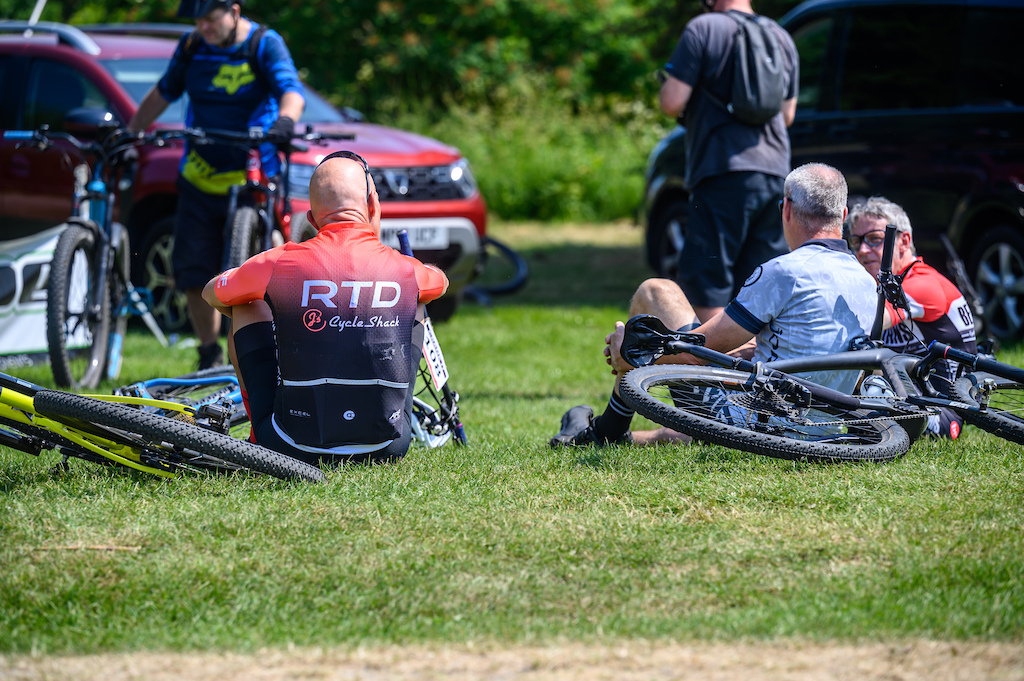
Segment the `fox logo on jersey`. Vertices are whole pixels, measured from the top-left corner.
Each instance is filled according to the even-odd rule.
[[[226,64],[222,65],[217,75],[212,79],[212,83],[215,87],[224,89],[229,95],[233,95],[242,87],[255,81],[255,77],[247,61],[240,64]]]

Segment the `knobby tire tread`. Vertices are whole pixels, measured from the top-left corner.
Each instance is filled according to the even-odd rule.
[[[247,206],[239,206],[232,219],[231,234],[228,268],[238,267],[250,257],[260,251],[260,242],[259,215],[253,207]]]
[[[194,425],[152,414],[124,405],[60,391],[43,390],[36,394],[33,405],[40,413],[55,418],[73,419],[133,433],[155,444],[167,443],[232,463],[246,469],[284,479],[299,479],[314,482],[321,482],[325,478],[321,470],[303,462],[252,443],[198,427]]]
[[[965,403],[973,405],[977,404],[975,397],[982,380],[991,379],[995,381],[996,391],[987,410],[982,413],[966,411],[960,411],[967,422],[1003,439],[1019,444],[1024,444],[1024,384],[986,373],[973,373],[962,377],[954,382],[952,390],[955,398]]]
[[[88,351],[85,369],[80,376],[75,376],[65,333],[65,323],[68,316],[68,298],[75,252],[85,252],[89,265],[89,276],[88,287],[92,288],[97,245],[94,233],[89,229],[72,223],[60,235],[51,261],[47,292],[46,331],[49,357],[55,382],[59,387],[95,388],[105,372],[110,326],[110,290],[99,293],[100,311],[99,319],[90,325],[92,344]]]
[[[636,369],[625,374],[620,385],[621,395],[636,411],[655,422],[704,441],[743,451],[781,459],[832,462],[856,461],[883,462],[902,457],[912,444],[905,430],[890,419],[871,421],[863,427],[871,441],[859,443],[814,442],[760,432],[739,425],[733,425],[662,401],[648,392],[649,388],[665,384],[694,387],[725,382],[744,386],[752,377],[752,373],[711,367],[659,365]],[[861,411],[848,411],[840,409],[836,411],[836,419],[844,414],[854,418],[873,418],[871,414]]]

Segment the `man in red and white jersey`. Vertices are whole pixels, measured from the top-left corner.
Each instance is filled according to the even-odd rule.
[[[365,161],[352,151],[330,153],[318,166],[311,177],[309,222],[319,229],[315,237],[303,243],[289,243],[262,253],[211,280],[202,292],[207,302],[232,319],[233,343],[229,345],[257,443],[314,464],[395,460],[407,452],[411,437],[412,399],[423,336],[422,305],[443,295],[449,283],[444,273],[380,243],[380,202]]]
[[[898,229],[893,254],[892,271],[904,277],[902,285],[910,310],[898,310],[887,303],[886,328],[881,339],[886,346],[898,352],[923,355],[931,342],[937,340],[960,350],[976,353],[976,339],[972,311],[964,296],[955,285],[916,255],[911,222],[902,207],[882,197],[872,197],[851,209],[848,219],[850,246],[862,265],[876,278],[879,274],[886,224],[892,224]],[[941,416],[932,419],[928,429],[930,433],[954,438],[958,436],[964,421],[951,410],[943,409]],[[949,361],[936,364],[936,375],[931,378],[934,387],[941,392],[948,393],[951,379],[955,376],[957,365]]]

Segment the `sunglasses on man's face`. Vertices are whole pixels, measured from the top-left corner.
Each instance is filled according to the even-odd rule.
[[[319,163],[322,164],[330,159],[339,158],[343,158],[355,161],[361,165],[364,171],[366,177],[367,185],[366,199],[368,208],[371,204],[371,195],[370,182],[371,176],[369,171],[367,162],[359,155],[354,152],[346,150],[339,150],[332,153],[323,158]]]

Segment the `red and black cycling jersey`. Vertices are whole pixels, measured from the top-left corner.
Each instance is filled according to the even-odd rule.
[[[972,353],[976,352],[976,338],[972,312],[969,304],[956,286],[919,257],[903,273],[903,290],[910,308],[909,318],[906,310],[897,310],[887,302],[887,309],[891,319],[900,321],[883,332],[882,340],[886,346],[898,352],[919,355],[923,355],[932,341],[939,341],[960,350]],[[944,391],[948,389],[948,381],[955,374],[956,365],[948,362],[941,362],[936,365],[937,380],[934,387]]]
[[[225,272],[216,282],[216,297],[227,306],[265,299],[273,311],[280,372],[274,410],[274,429],[297,447],[329,452],[368,451],[384,447],[398,436],[406,394],[415,378],[411,349],[412,331],[418,304],[432,301],[445,291],[448,281],[442,272],[383,245],[368,224],[338,223],[321,228],[316,237],[300,244],[289,243],[255,256],[238,268]]]

